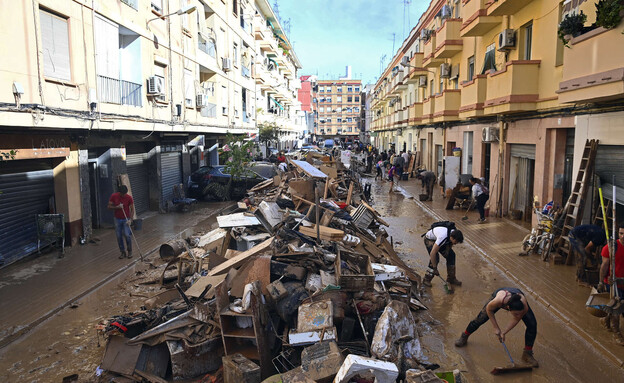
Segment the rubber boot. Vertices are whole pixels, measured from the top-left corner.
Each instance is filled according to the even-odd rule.
[[[432,287],[432,281],[434,277],[434,274],[432,273],[426,272],[422,283],[423,285],[428,287]]]
[[[464,331],[459,338],[454,343],[456,347],[464,347],[467,343],[467,342],[469,335],[467,335]]]
[[[524,350],[521,358],[523,362],[533,367],[539,367],[539,363],[538,362],[534,357],[533,351],[531,350]]]
[[[613,331],[611,327],[611,317],[610,315],[600,319],[600,322],[603,328],[604,328],[608,331],[612,332]]]
[[[119,258],[120,259],[122,259],[126,257],[127,255],[126,256],[126,251],[122,250],[121,251]]]
[[[452,285],[459,286],[463,285],[461,281],[457,280],[456,275],[456,266],[454,265],[447,265],[447,282]]]

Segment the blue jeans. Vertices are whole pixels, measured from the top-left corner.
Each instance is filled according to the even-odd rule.
[[[124,236],[125,238],[128,252],[132,252],[132,247],[131,238],[132,234],[129,226],[127,223],[128,219],[121,219],[115,218],[115,230],[117,238],[119,248],[121,251],[125,251],[124,242]]]

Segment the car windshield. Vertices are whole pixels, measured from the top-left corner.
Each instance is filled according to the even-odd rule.
[[[275,176],[276,174],[274,167],[270,165],[255,165],[251,167],[251,170],[256,173],[265,178],[271,178]]]

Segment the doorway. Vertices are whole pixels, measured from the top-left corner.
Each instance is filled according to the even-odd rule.
[[[485,184],[489,189],[490,185],[490,177],[491,155],[491,143],[486,143],[484,144],[483,153],[484,153],[483,160],[483,168],[482,172],[483,176],[485,179]]]
[[[93,228],[100,228],[100,219],[99,221],[100,214],[99,210],[100,208],[98,203],[99,197],[99,189],[97,159],[88,159],[89,177],[90,193],[91,215],[91,220]]]
[[[467,174],[472,175],[473,169],[472,171],[473,155],[473,132],[463,132],[463,143],[462,166],[462,174]]]

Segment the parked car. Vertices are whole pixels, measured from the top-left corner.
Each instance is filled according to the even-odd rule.
[[[248,189],[264,181],[277,175],[277,169],[275,165],[267,162],[254,162],[249,164],[245,168],[245,172],[240,178],[233,181],[232,190],[231,195],[227,195],[227,186],[230,180],[231,176],[225,169],[224,165],[214,166],[204,166],[192,173],[187,195],[191,197],[199,199],[213,199],[224,200],[230,198],[238,199],[243,197]]]

